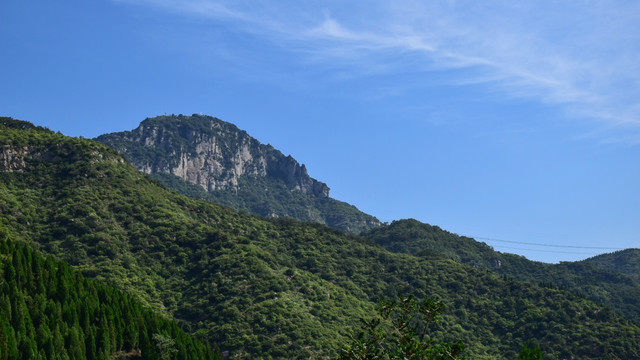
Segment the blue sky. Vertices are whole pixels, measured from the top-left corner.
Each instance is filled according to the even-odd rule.
[[[497,250],[521,254],[531,259],[550,262],[576,260],[621,248],[640,247],[640,22],[640,3],[633,1],[366,1],[298,1],[132,0],[3,1],[0,5],[0,114],[30,121],[72,136],[94,137],[103,133],[134,129],[144,118],[167,113],[204,113],[232,122],[262,142],[269,143],[307,165],[310,175],[330,185],[332,197],[349,202],[385,221],[411,217],[460,234],[480,237]]]

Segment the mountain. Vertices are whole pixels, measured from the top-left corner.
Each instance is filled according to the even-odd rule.
[[[178,194],[136,170],[119,153],[98,142],[64,136],[29,124],[5,118],[0,121],[0,222],[14,238],[71,265],[84,275],[111,284],[161,315],[173,317],[185,330],[218,345],[235,358],[334,358],[359,326],[359,318],[369,318],[377,300],[412,294],[442,300],[447,306],[439,322],[429,330],[433,341],[465,341],[467,357],[475,359],[515,358],[526,341],[539,342],[547,359],[596,359],[609,358],[640,359],[640,328],[613,311],[568,291],[518,281],[435,254],[393,253],[364,236],[350,234],[318,224],[306,223],[284,218],[262,218]]]
[[[270,145],[265,145],[233,125],[213,117],[194,114],[190,116],[177,115],[161,116],[144,120],[135,130],[103,135],[95,139],[122,153],[137,168],[167,186],[188,196],[211,201],[266,217],[291,217],[299,220],[317,222],[350,232],[356,232],[381,225],[375,217],[363,213],[353,206],[329,197],[329,186],[310,177],[304,164],[300,165],[293,157],[284,155]]]
[[[414,220],[401,220],[367,232],[362,235],[393,252],[406,253],[428,258],[434,254],[466,264],[478,269],[488,270],[500,275],[522,281],[570,290],[594,301],[610,307],[637,324],[640,324],[640,285],[638,278],[640,271],[640,250],[630,249],[610,254],[602,255],[579,262],[563,262],[559,264],[548,264],[529,260],[521,256],[494,251],[490,246],[471,238],[459,236],[432,225],[424,224]]]

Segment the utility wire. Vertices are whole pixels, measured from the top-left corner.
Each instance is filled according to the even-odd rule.
[[[598,255],[598,253],[588,252],[581,252],[565,251],[545,250],[531,249],[514,247],[504,246],[499,246],[499,249],[511,249],[515,250],[532,251],[537,252],[554,253],[569,254],[590,255]]]
[[[624,250],[625,248],[601,247],[579,246],[570,245],[548,244],[528,242],[524,242],[505,240],[483,237],[471,236],[467,236],[475,239],[491,241],[509,243],[526,245],[537,246],[551,247],[566,248],[587,249],[608,250]]]

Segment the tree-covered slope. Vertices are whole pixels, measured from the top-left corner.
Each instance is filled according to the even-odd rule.
[[[139,359],[222,359],[215,355],[208,344],[195,340],[178,327],[176,323],[144,307],[135,299],[112,287],[84,277],[65,264],[50,257],[45,258],[23,243],[17,243],[9,239],[9,233],[0,227],[0,359]]]
[[[95,141],[70,138],[40,129],[16,129],[15,123],[5,119],[0,135],[0,220],[15,236],[33,241],[35,246],[72,264],[86,275],[106,280],[160,311],[177,318],[185,328],[241,358],[323,358],[336,356],[362,317],[368,317],[377,299],[391,299],[400,294],[440,299],[448,305],[440,322],[431,332],[435,340],[464,340],[469,358],[477,359],[514,358],[525,341],[539,341],[547,359],[640,358],[640,328],[608,309],[568,292],[510,280],[435,254],[427,257],[391,252],[369,240],[317,224],[284,219],[269,219],[243,214],[215,204],[188,198],[169,190],[132,168],[118,153]]]
[[[436,254],[481,269],[485,269],[521,281],[566,289],[580,294],[592,300],[610,307],[640,325],[640,284],[637,280],[639,262],[637,257],[638,251],[633,249],[594,258],[579,262],[565,262],[558,264],[548,264],[529,260],[521,256],[494,251],[490,246],[467,237],[463,237],[443,230],[436,226],[421,223],[415,220],[402,220],[370,231],[362,235],[394,252],[408,253],[426,257]]]
[[[149,174],[166,186],[188,196],[213,202],[266,217],[289,217],[304,221],[313,221],[354,233],[380,225],[379,220],[346,203],[330,198],[327,185],[310,177],[305,167],[290,156],[285,156],[270,145],[264,145],[234,125],[213,117],[194,114],[190,116],[176,115],[147,118],[134,130],[102,135],[95,139],[122,153],[138,169]]]
[[[585,260],[582,262],[592,264],[601,268],[617,272],[633,278],[636,282],[640,283],[640,249],[625,249],[627,250],[616,251],[616,252],[599,255]]]

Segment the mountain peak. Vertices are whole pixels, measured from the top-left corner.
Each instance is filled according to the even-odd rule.
[[[313,221],[349,232],[355,233],[380,226],[380,221],[374,217],[359,211],[356,207],[329,197],[329,187],[324,183],[310,177],[305,165],[299,163],[290,155],[286,156],[272,146],[263,144],[236,126],[211,116],[199,115],[186,116],[182,114],[147,118],[134,130],[103,135],[96,139],[121,153],[136,167],[168,187],[188,196],[207,200],[266,217],[289,217],[304,221]]]
[[[162,116],[145,119],[138,128],[131,131],[102,135],[96,139],[125,154],[136,167],[147,174],[158,173],[168,173],[179,177],[208,191],[225,190],[237,191],[240,177],[271,177],[283,181],[290,189],[300,191],[305,194],[325,198],[329,196],[329,186],[310,177],[304,165],[300,165],[293,157],[284,155],[271,146],[262,144],[234,125],[214,117],[195,114],[191,116],[178,115]]]

